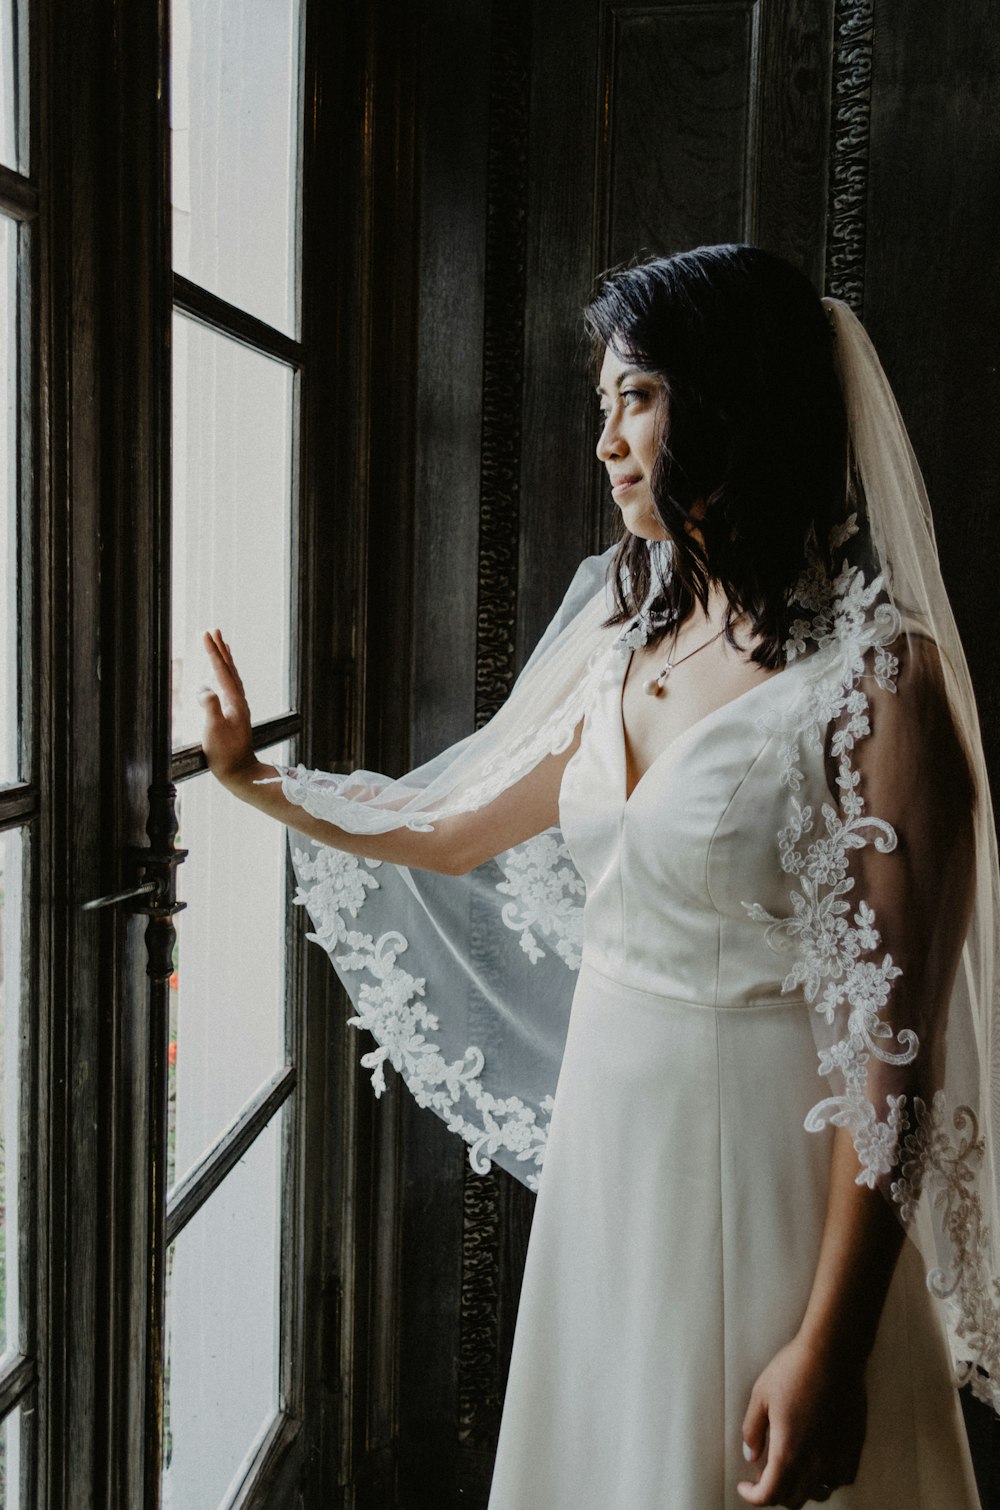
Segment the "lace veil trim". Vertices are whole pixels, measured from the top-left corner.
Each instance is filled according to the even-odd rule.
[[[849,1127],[858,1156],[858,1181],[882,1190],[924,1256],[930,1289],[945,1306],[957,1373],[1000,1410],[1000,1176],[1000,1074],[994,970],[1000,902],[995,834],[972,684],[941,577],[924,486],[889,386],[864,330],[844,304],[827,300],[849,421],[856,504],[834,541],[842,565],[833,578],[811,564],[796,587],[786,662],[820,649],[822,673],[803,680],[801,695],[772,731],[779,744],[787,816],[775,840],[775,866],[787,888],[788,907],[770,912],[751,896],[743,905],[783,959],[784,989],[804,994],[815,1029],[819,1086],[805,1129]],[[293,838],[293,857],[303,903],[355,1006],[351,1024],[371,1031],[377,1045],[361,1059],[382,1095],[386,1064],[467,1143],[477,1171],[496,1161],[534,1189],[541,1168],[581,941],[583,883],[556,828],[458,879],[362,860]],[[478,733],[397,782],[364,770],[342,777],[296,769],[282,773],[288,799],[356,833],[429,828],[437,818],[487,804],[549,753],[565,749],[591,705],[618,635],[605,629],[609,554],[586,561],[501,713]],[[803,780],[804,760],[819,754],[830,772],[830,800],[814,801]]]

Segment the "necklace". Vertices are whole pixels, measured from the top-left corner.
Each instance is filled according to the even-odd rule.
[[[725,626],[712,636],[675,661],[672,656],[676,650],[679,629],[679,625],[674,631],[672,646],[670,655],[658,675],[643,682],[643,691],[652,696],[659,696],[672,670],[685,661],[717,641],[725,633]]]

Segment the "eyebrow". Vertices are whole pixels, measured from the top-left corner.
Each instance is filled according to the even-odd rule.
[[[653,374],[637,367],[629,367],[622,370],[617,376],[615,383],[616,388],[620,391],[623,382],[635,376],[650,378]],[[600,397],[607,396],[607,392],[602,385],[597,385],[594,392]]]

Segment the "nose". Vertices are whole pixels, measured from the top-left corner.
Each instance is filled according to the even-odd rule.
[[[627,453],[627,445],[619,428],[616,410],[612,409],[609,413],[598,438],[596,453],[598,459],[605,463],[611,460],[619,459]]]

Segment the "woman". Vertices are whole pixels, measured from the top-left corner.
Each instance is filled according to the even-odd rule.
[[[403,780],[280,770],[256,762],[242,683],[221,634],[206,638],[223,697],[205,692],[207,760],[224,784],[314,842],[294,855],[304,900],[379,1048],[365,1057],[378,1090],[386,1057],[470,1145],[476,1168],[495,1157],[533,1184],[543,1160],[490,1510],[698,1510],[827,1502],[844,1510],[971,1510],[977,1503],[948,1352],[988,1396],[999,1370],[990,1138],[979,1138],[976,1114],[989,1115],[995,848],[971,690],[939,574],[922,486],[884,378],[857,321],[783,261],[753,247],[721,246],[652,261],[607,277],[586,315],[599,355],[600,455],[626,531],[617,554],[586,563],[501,713],[482,731]]]

